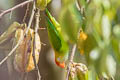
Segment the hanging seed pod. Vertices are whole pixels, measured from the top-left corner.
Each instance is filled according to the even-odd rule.
[[[34,30],[33,29],[29,29],[27,34],[25,35],[27,36],[22,35],[25,33],[26,29],[27,28],[23,29],[19,28],[21,29],[17,29],[15,35],[15,40],[17,44],[19,40],[21,37],[25,37],[24,38],[21,42],[19,46],[16,50],[16,54],[14,60],[14,65],[15,69],[19,72],[28,72],[34,69],[35,68],[32,54],[33,52],[33,46],[34,34]],[[38,34],[36,35],[35,44],[35,53],[36,63],[38,63],[39,58],[39,54],[41,47],[40,38]]]
[[[85,67],[87,66],[81,63],[77,63],[73,62],[71,65],[70,73],[69,78],[69,80],[86,80],[86,75],[88,71],[87,67]]]

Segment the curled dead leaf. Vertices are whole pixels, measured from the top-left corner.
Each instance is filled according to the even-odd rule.
[[[29,29],[27,34],[25,35],[27,36],[22,35],[25,33],[26,29],[27,28],[23,29],[19,28],[21,29],[17,29],[15,35],[15,40],[17,44],[19,40],[21,37],[24,37],[23,42],[22,40],[19,46],[16,50],[16,54],[14,60],[14,65],[15,69],[19,72],[28,72],[34,69],[35,68],[32,54],[33,52],[33,46],[34,34],[34,30],[33,29]],[[40,38],[37,32],[35,42],[35,54],[36,62],[37,64],[39,59],[39,55],[41,48]]]

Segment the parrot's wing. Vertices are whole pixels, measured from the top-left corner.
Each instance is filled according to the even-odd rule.
[[[47,18],[48,28],[47,26],[48,31],[48,35],[50,39],[50,41],[52,45],[53,48],[57,51],[59,51],[62,46],[61,41],[59,34],[59,33],[56,29],[54,25],[52,23],[48,17],[47,15],[46,18],[47,16],[46,20]]]
[[[45,11],[46,16],[50,19],[51,22],[54,26],[60,33],[61,30],[60,25],[50,13],[47,8]]]

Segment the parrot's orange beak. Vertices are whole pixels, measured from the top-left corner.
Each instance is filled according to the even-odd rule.
[[[55,58],[55,62],[59,67],[64,68],[65,68],[65,63],[64,62],[62,63],[58,62]]]

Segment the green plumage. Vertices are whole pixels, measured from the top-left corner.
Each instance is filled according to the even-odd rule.
[[[56,31],[56,29],[49,19],[48,18],[47,16],[48,28],[47,26],[48,31],[48,35],[51,37],[49,37],[51,41],[53,48],[57,51],[59,51],[62,45],[61,43],[61,39],[60,39],[58,31]]]
[[[47,26],[48,36],[51,44],[55,52],[55,56],[56,60],[59,60],[59,62],[64,62],[67,58],[69,49],[68,46],[67,42],[65,41],[62,35],[61,30],[60,24],[53,18],[47,9],[46,10],[46,17],[48,25]]]

